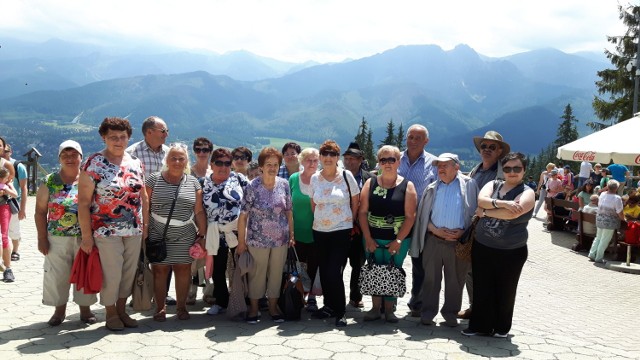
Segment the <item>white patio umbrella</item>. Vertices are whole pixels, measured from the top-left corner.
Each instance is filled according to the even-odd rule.
[[[632,118],[594,133],[562,146],[557,149],[557,157],[564,160],[598,162],[604,165],[612,161],[617,164],[630,165],[640,165],[640,118],[636,116]]]

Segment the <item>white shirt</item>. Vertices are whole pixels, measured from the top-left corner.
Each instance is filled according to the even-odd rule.
[[[588,178],[590,175],[593,168],[592,167],[591,163],[587,161],[583,161],[580,166],[579,177],[584,178]]]

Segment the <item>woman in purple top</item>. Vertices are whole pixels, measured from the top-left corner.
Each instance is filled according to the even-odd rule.
[[[238,245],[236,251],[239,255],[248,250],[254,260],[255,266],[248,274],[249,286],[250,309],[247,314],[247,323],[256,324],[258,320],[258,300],[266,294],[269,302],[269,312],[274,322],[283,322],[284,318],[278,309],[277,303],[280,293],[282,273],[287,255],[288,245],[294,245],[294,236],[292,212],[292,205],[288,181],[276,176],[282,160],[282,154],[274,148],[266,147],[260,153],[258,159],[259,166],[262,170],[262,175],[254,179],[246,188],[238,221]]]

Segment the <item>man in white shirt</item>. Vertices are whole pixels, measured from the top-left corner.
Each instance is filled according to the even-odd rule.
[[[586,180],[590,178],[593,168],[590,162],[586,161],[582,161],[581,165],[580,166],[580,170],[578,176],[578,186],[576,187],[580,188],[583,185]]]

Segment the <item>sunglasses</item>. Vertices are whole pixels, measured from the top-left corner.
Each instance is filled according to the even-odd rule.
[[[381,164],[379,165],[391,164],[395,164],[396,160],[396,158],[394,157],[388,157],[386,158],[382,158],[378,159],[378,162]]]
[[[323,151],[319,153],[321,156],[330,157],[337,157],[338,155],[338,153],[333,151]]]
[[[165,134],[169,132],[169,129],[167,128],[160,128],[162,129],[155,128],[156,131],[160,131],[161,133]]]
[[[481,150],[483,150],[488,149],[492,151],[496,151],[498,147],[496,144],[488,144],[490,145],[485,144],[481,144],[480,146]]]
[[[235,155],[234,157],[233,155],[233,160],[248,160],[248,157],[244,155]]]
[[[195,153],[208,153],[212,151],[212,148],[206,147],[203,148],[199,147],[195,147],[194,150]]]
[[[213,163],[215,166],[222,167],[222,166],[226,167],[230,167],[232,163],[231,161],[214,160]]]
[[[513,172],[517,174],[522,172],[524,168],[520,166],[511,167],[507,166],[502,168],[504,173],[509,173]]]
[[[170,143],[169,145],[169,148],[175,148],[188,149],[188,146],[186,144],[178,142],[174,143]]]

